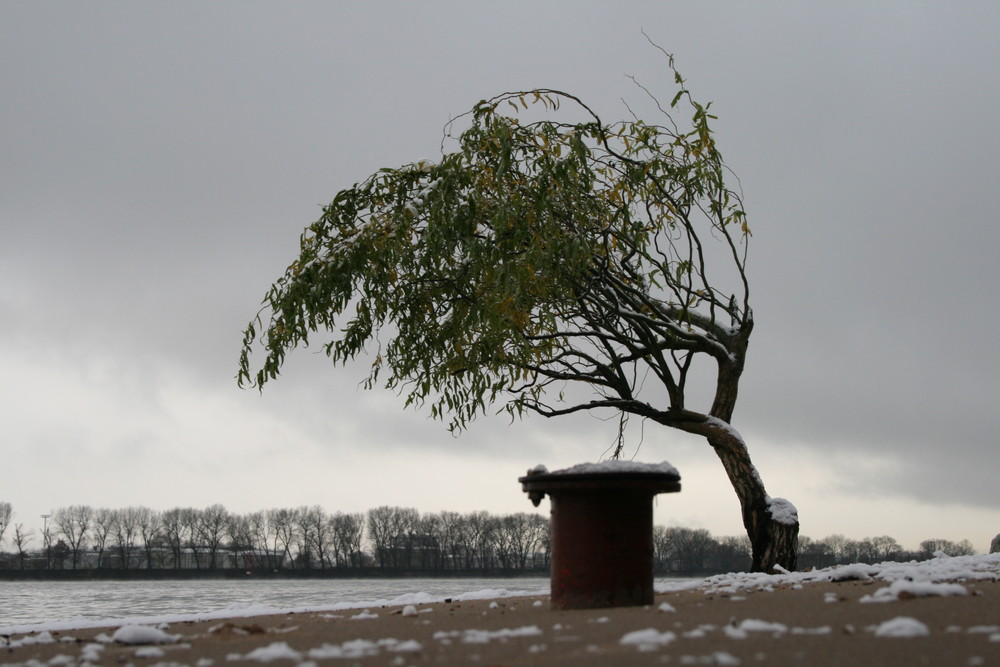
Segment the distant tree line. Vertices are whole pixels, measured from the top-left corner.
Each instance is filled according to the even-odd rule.
[[[47,517],[39,539],[21,523],[11,525],[9,511],[4,519],[4,504],[0,505],[0,570],[225,570],[236,569],[261,572],[289,570],[336,570],[514,572],[547,571],[550,550],[547,520],[541,516],[524,513],[497,516],[484,512],[447,512],[420,514],[416,509],[384,506],[362,513],[327,513],[320,506],[272,509],[245,514],[231,513],[219,504],[202,509],[176,508],[161,512],[142,507],[111,509],[77,505],[58,509]],[[4,533],[12,527],[9,543],[13,549],[3,552]]]
[[[816,569],[851,563],[876,563],[888,561],[904,562],[930,559],[940,552],[950,556],[973,555],[976,551],[968,540],[956,542],[940,539],[923,540],[916,552],[903,549],[895,539],[887,536],[867,537],[860,540],[852,540],[840,535],[832,535],[817,541],[807,536],[799,536],[798,566],[799,570]],[[750,563],[750,546],[747,536],[715,538],[707,530],[678,527],[666,528],[655,526],[654,531],[655,561],[659,572],[705,573],[747,571]]]
[[[828,567],[832,565],[854,563],[874,563],[890,561],[905,562],[913,560],[927,560],[940,553],[950,556],[974,555],[976,551],[968,539],[957,542],[941,539],[929,539],[921,542],[917,551],[907,551],[893,538],[888,536],[868,537],[858,540],[847,539],[842,535],[833,535],[820,540],[799,536],[799,569]]]
[[[47,519],[38,540],[32,531],[12,522],[11,503],[0,502],[0,570],[180,570],[273,572],[278,571],[332,571],[513,573],[548,572],[551,547],[547,517],[524,513],[498,515],[482,512],[445,512],[423,514],[412,508],[382,506],[363,513],[327,513],[320,506],[273,509],[246,514],[230,513],[222,505],[157,511],[144,507],[112,509],[76,505],[55,510]],[[716,537],[703,529],[654,526],[654,561],[658,574],[748,571],[751,560],[749,537]],[[895,539],[885,536],[851,540],[839,534],[816,540],[800,535],[798,559],[800,570],[860,562],[925,560],[940,552],[953,556],[975,554],[970,541],[924,540],[917,551],[904,551]],[[12,548],[3,550],[5,540]]]

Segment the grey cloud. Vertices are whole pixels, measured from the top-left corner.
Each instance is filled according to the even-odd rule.
[[[150,377],[139,391],[156,392],[158,368],[177,368],[209,395],[239,395],[240,404],[298,425],[321,442],[356,432],[370,447],[499,452],[534,462],[570,441],[597,457],[613,429],[593,419],[530,420],[509,430],[503,417],[476,424],[460,438],[389,397],[358,394],[365,361],[345,372],[302,350],[284,379],[259,396],[238,394],[233,381],[240,335],[268,286],[295,255],[298,235],[334,194],[378,168],[435,154],[445,122],[482,98],[507,89],[552,86],[580,95],[609,120],[625,114],[622,97],[645,115],[652,108],[625,73],[669,97],[669,74],[639,28],[674,53],[696,96],[715,101],[719,145],[742,182],[753,232],[750,267],[757,323],[736,420],[768,452],[795,447],[815,452],[873,453],[897,461],[896,475],[859,479],[864,488],[997,508],[987,476],[1000,465],[993,389],[1000,365],[993,340],[1000,316],[995,248],[1000,247],[995,160],[1000,144],[993,122],[1000,99],[994,68],[1000,53],[994,33],[1000,14],[993,6],[851,6],[558,3],[508,3],[501,9],[463,3],[364,5],[237,3],[140,5],[96,2],[87,4],[3,3],[0,9],[0,86],[7,92],[0,110],[0,344],[29,360],[53,355],[79,363],[107,357]],[[655,459],[689,454],[697,447],[648,427],[641,452]],[[32,439],[59,437],[39,428]]]

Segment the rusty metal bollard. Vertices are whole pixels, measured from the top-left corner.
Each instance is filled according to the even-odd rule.
[[[550,472],[540,465],[518,480],[536,507],[546,494],[550,496],[552,545],[551,562],[551,605],[553,609],[571,609],[647,605],[653,603],[653,498],[657,493],[680,492],[680,474],[668,463],[648,464],[617,460],[593,464],[582,464],[568,469]]]

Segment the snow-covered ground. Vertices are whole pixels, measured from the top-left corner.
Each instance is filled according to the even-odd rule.
[[[869,579],[891,584],[884,589],[878,589],[867,601],[875,602],[897,599],[901,593],[915,596],[964,594],[960,584],[948,584],[942,582],[955,582],[1000,579],[1000,553],[985,555],[951,557],[939,552],[936,557],[926,561],[894,562],[843,565],[805,572],[783,572],[776,574],[754,573],[737,573],[713,576],[698,582],[673,583],[665,582],[656,586],[657,592],[703,588],[709,591],[735,593],[742,591],[767,590],[779,586],[795,586],[807,583]]]

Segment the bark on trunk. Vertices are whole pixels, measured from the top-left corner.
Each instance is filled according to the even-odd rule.
[[[790,571],[795,571],[797,560],[797,540],[799,528],[798,522],[786,523],[775,520],[764,485],[750,459],[746,447],[741,443],[710,441],[724,467],[741,504],[743,522],[751,543],[752,553],[751,571],[774,573],[776,565]]]
[[[731,437],[709,437],[709,441],[722,463],[741,504],[743,523],[751,542],[752,554],[751,571],[773,573],[776,565],[793,572],[796,568],[799,522],[782,515],[778,521],[772,514],[773,507],[762,481],[750,458],[745,442],[734,433]],[[735,353],[729,362],[720,362],[715,396],[710,415],[730,423],[735,406],[749,331],[752,327],[752,322],[735,347]]]

